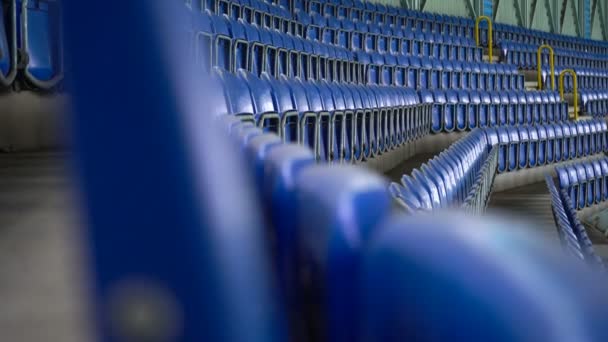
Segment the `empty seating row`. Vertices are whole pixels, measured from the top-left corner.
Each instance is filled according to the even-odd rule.
[[[522,27],[498,23],[494,23],[494,42],[501,42],[499,43],[509,42],[523,44],[529,44],[537,46],[544,44],[549,44],[554,48],[558,48],[578,51],[588,53],[605,55],[608,54],[608,45],[606,42],[556,34],[537,30],[527,29]]]
[[[579,97],[581,100],[581,105],[584,112],[590,115],[602,117],[608,115],[608,91],[604,90],[579,90]]]
[[[260,77],[240,69],[237,75],[216,69],[216,73],[222,82],[227,105],[221,112],[235,115],[255,123],[266,131],[274,132],[288,142],[298,142],[311,148],[318,160],[350,163],[371,158],[426,135],[430,132],[430,104],[423,104],[414,90],[401,87],[349,85],[325,82],[308,82],[293,78],[275,79],[264,74]]]
[[[208,11],[210,13],[216,14],[221,16],[224,15],[235,20],[241,19],[245,22],[269,29],[275,29],[285,33],[289,32],[295,35],[303,36],[304,29],[303,25],[294,20],[291,12],[284,7],[273,3],[260,0],[203,0],[202,12]]]
[[[308,149],[292,144],[282,144],[278,137],[263,132],[247,123],[228,121],[226,125],[250,164],[248,169],[255,170],[256,182],[275,246],[273,256],[279,286],[276,293],[293,312],[290,329],[295,336],[316,340],[354,341],[363,335],[385,340],[387,336],[405,338],[420,325],[415,321],[405,327],[403,322],[396,323],[386,317],[400,309],[400,317],[418,317],[430,303],[435,303],[438,295],[454,289],[454,274],[460,274],[483,255],[485,260],[501,260],[488,265],[504,265],[512,254],[512,245],[530,246],[534,262],[523,263],[528,267],[539,267],[533,273],[544,275],[548,266],[538,262],[542,245],[525,243],[510,234],[513,227],[499,233],[488,234],[488,228],[494,225],[459,217],[454,227],[454,215],[443,219],[436,216],[403,217],[392,212],[385,181],[365,169],[342,166],[328,167],[316,164],[314,156]],[[502,276],[513,268],[508,265],[495,271],[487,270],[484,274],[498,275],[491,288],[499,288],[507,282]],[[502,337],[505,330],[487,329],[470,336],[473,340],[481,336],[490,340]],[[510,296],[507,304],[498,306],[488,304],[476,317],[483,317],[489,311],[506,305],[505,317],[509,317],[514,299]],[[483,286],[467,285],[467,293],[479,296],[488,285],[484,281]],[[445,313],[446,307],[443,300],[426,318],[436,320],[438,312]],[[449,324],[442,333],[462,337],[462,331]],[[450,317],[470,317],[461,313],[471,305],[465,301]],[[402,297],[404,293],[428,298],[421,304]],[[429,245],[421,244],[422,240],[440,244],[428,258]],[[565,282],[557,282],[553,280],[546,285],[564,290]],[[463,286],[445,296],[446,300],[462,294]],[[522,328],[519,323],[511,326],[517,331],[527,332],[533,326]],[[589,284],[594,282],[582,281],[579,275],[571,284]],[[552,265],[565,265],[551,253]],[[522,302],[529,311],[529,297],[524,295]],[[486,295],[490,304],[498,297],[491,293]],[[538,288],[536,277],[528,286]],[[470,275],[479,274],[477,267]],[[470,321],[466,318],[462,322],[466,326]],[[516,265],[521,268],[521,258]],[[466,284],[478,284],[467,280]],[[479,231],[472,228],[486,228]]]
[[[246,69],[258,75],[265,72],[275,77],[282,75],[310,80],[324,79],[330,81],[395,85],[405,85],[420,88],[507,89],[524,89],[523,75],[519,75],[516,68],[498,64],[451,61],[412,56],[359,52],[354,54],[345,49],[296,37],[276,31],[265,30],[239,21],[232,21],[223,17],[203,13],[198,16],[192,48],[198,62],[204,70],[210,70],[214,65],[233,72],[240,68]]]
[[[546,182],[551,196],[553,217],[558,231],[563,249],[578,258],[584,260],[592,266],[602,267],[603,263],[600,258],[595,252],[591,241],[588,236],[586,230],[577,217],[576,212],[568,195],[563,188],[559,190],[555,187],[555,183],[551,177],[547,175]]]
[[[576,209],[581,209],[608,200],[608,159],[602,158],[597,160],[580,162],[565,166],[556,168],[560,188],[567,191]]]
[[[498,172],[507,172],[580,158],[608,151],[608,142],[607,138],[608,128],[604,120],[584,120],[586,121],[557,123],[552,125],[523,126],[507,128],[487,129],[488,139],[491,144],[499,146],[499,153]]]
[[[413,31],[406,27],[382,25],[332,17],[322,17],[313,13],[313,17],[297,12],[297,16],[304,27],[305,33],[303,37],[351,49],[355,51],[359,50],[398,53],[413,55],[420,55],[436,57],[460,56],[461,59],[474,60],[481,60],[482,50],[476,47],[475,41],[470,38],[455,36],[446,36],[440,33]]]
[[[527,125],[560,122],[568,120],[568,108],[567,103],[560,100],[558,94],[554,92],[538,91],[504,91],[500,92],[443,90],[429,91],[420,90],[421,102],[432,104],[432,131],[436,133],[444,131],[451,132],[456,130],[463,131],[468,129],[503,126]]]
[[[479,212],[483,210],[489,195],[494,175],[496,171],[496,157],[489,158],[488,156],[497,153],[491,153],[486,136],[483,131],[478,129],[458,141],[437,156],[413,171],[411,176],[403,175],[400,184],[394,182],[389,186],[389,190],[395,201],[408,212],[429,211],[442,208],[456,208],[466,204],[468,210]],[[484,166],[487,162],[488,166]]]
[[[465,62],[453,62],[446,60],[423,58],[412,56],[396,55],[358,52],[355,56],[359,69],[359,76],[350,75],[347,79],[357,79],[362,80],[367,84],[377,84],[396,85],[419,89],[459,89],[502,90],[523,90],[525,85],[523,75],[519,74],[516,68],[500,64]]]
[[[555,67],[556,81],[558,76],[563,70],[572,69],[577,73],[577,85],[578,89],[604,89],[608,88],[608,72],[602,69],[592,69],[577,67],[573,68],[563,67]],[[564,89],[568,91],[572,91],[574,86],[572,77],[570,74],[566,74],[564,78]],[[550,84],[550,71],[548,67],[542,68],[543,74],[543,83],[547,85]]]
[[[602,54],[600,55],[578,50],[570,50],[554,48],[555,56],[555,65],[568,67],[604,68],[608,67],[608,60],[606,55]],[[535,45],[506,42],[501,42],[500,47],[506,63],[513,64],[526,69],[535,69],[537,64],[537,51],[540,45]],[[547,65],[549,61],[549,53],[546,51],[542,51],[542,59],[543,64]]]
[[[357,0],[327,1],[296,1],[280,0],[279,3],[286,7],[292,6],[294,12],[318,13],[324,16],[337,17],[343,17],[353,21],[370,22],[375,24],[392,25],[402,27],[407,27],[419,31],[435,32],[457,36],[463,36],[473,37],[474,21],[468,18],[450,16],[425,12],[413,11],[408,9],[369,2],[362,2]]]

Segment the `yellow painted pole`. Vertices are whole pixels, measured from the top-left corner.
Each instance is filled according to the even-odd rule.
[[[490,63],[492,63],[493,51],[493,27],[491,19],[487,16],[480,16],[476,19],[475,26],[475,37],[477,46],[481,45],[480,44],[479,29],[479,25],[482,20],[483,20],[487,21],[488,25],[488,44]]]
[[[573,82],[574,110],[574,121],[578,120],[578,93],[577,76],[575,71],[571,69],[566,69],[561,72],[559,76],[559,84],[560,96],[563,102],[565,100],[564,97],[564,76],[567,74],[571,74],[573,78]]]
[[[544,44],[539,47],[537,51],[537,76],[538,86],[539,90],[542,90],[542,71],[541,73],[542,65],[542,56],[541,56],[543,49],[548,49],[550,54],[550,60],[549,58],[550,68],[551,86],[551,90],[555,90],[555,74],[554,55],[554,51],[550,45]]]

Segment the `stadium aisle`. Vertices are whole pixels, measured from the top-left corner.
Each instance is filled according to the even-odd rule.
[[[21,153],[17,154],[0,154],[0,269],[0,300],[3,304],[0,308],[0,329],[3,341],[47,341],[80,342],[91,341],[88,321],[86,317],[84,276],[83,272],[85,260],[77,222],[69,179],[65,165],[65,155],[56,153]]]

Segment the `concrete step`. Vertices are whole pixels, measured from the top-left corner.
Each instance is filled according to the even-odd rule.
[[[526,90],[538,90],[538,82],[536,81],[526,81],[524,85]]]
[[[500,62],[500,57],[495,55],[492,56],[492,61],[493,63],[497,63]],[[485,55],[485,53],[482,58],[483,61],[488,62],[490,61],[489,55]]]
[[[521,70],[518,72],[522,75],[524,75],[524,79],[527,83],[528,81],[532,82],[532,81],[536,83],[538,82],[537,75],[537,71],[535,70]]]

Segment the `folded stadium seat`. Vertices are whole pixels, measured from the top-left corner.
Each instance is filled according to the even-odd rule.
[[[365,8],[362,13],[362,20],[371,22],[375,22],[376,10],[376,5],[373,3],[369,2],[365,2]]]
[[[322,95],[322,89],[319,88],[319,84],[312,82],[303,82],[304,89],[305,87],[310,110],[314,112],[317,116],[318,133],[316,137],[317,139],[317,150],[316,152],[318,160],[322,162],[327,162],[331,161],[332,145],[331,147],[332,131],[333,128],[331,116],[328,110],[326,110]]]
[[[13,32],[13,38],[18,40],[15,47],[19,50],[13,49],[11,57],[9,57],[8,43],[6,43],[4,64],[0,66],[4,68],[3,73],[8,74],[9,58],[16,58],[15,53],[19,52],[22,63],[20,67],[23,71],[21,75],[26,86],[44,90],[50,90],[56,87],[63,79],[64,74],[63,51],[63,37],[60,27],[61,20],[60,5],[57,1],[37,0],[26,1],[20,0],[13,4],[13,11],[4,12],[5,20],[12,17],[11,21],[20,34]],[[7,27],[8,23],[2,27]]]
[[[516,128],[518,131],[519,137],[518,142],[519,140],[519,145],[517,149],[518,151],[518,168],[523,169],[528,167],[528,154],[529,154],[528,150],[530,145],[529,144],[530,137],[528,129],[526,126],[520,126]]]
[[[378,37],[379,37],[381,33],[380,29],[376,24],[372,23],[368,23],[368,30],[365,35],[364,38],[363,48],[365,51],[372,52],[377,52],[377,47]]]
[[[264,73],[261,77],[271,86],[271,92],[275,108],[280,117],[280,125],[281,131],[280,135],[285,142],[292,142],[296,143],[300,141],[299,136],[300,131],[299,124],[299,117],[298,112],[295,107],[289,89],[285,83],[269,76],[268,74]]]
[[[434,90],[433,95],[434,101],[432,107],[432,132],[437,133],[443,131],[445,127],[444,125],[448,120],[446,117],[446,95],[445,91],[441,90]],[[453,122],[453,118],[449,121]]]
[[[238,76],[239,80],[248,86],[253,104],[253,112],[256,124],[266,132],[270,132],[274,133],[278,136],[281,136],[283,129],[281,126],[281,119],[277,110],[275,107],[270,84],[245,70],[242,69],[238,71]]]
[[[497,114],[497,125],[504,126],[508,125],[510,107],[510,99],[509,95],[505,90],[496,92],[500,100],[500,104],[498,108]]]
[[[389,121],[389,117],[392,113],[392,109],[388,103],[385,95],[382,88],[374,85],[368,88],[371,96],[376,98],[376,101],[379,115],[376,116],[376,120],[374,124],[377,144],[379,153],[383,153],[388,151],[389,147],[387,143],[388,139],[387,124]]]
[[[565,166],[568,174],[570,187],[569,188],[569,193],[571,200],[575,206],[578,206],[579,200],[579,196],[580,192],[579,188],[578,171],[574,164],[572,165]]]
[[[458,93],[454,89],[450,89],[445,91],[446,97],[446,108],[444,112],[444,130],[448,132],[453,132],[457,127],[457,122],[466,123],[466,104],[459,102]]]
[[[359,88],[362,94],[362,99],[367,102],[368,107],[371,111],[371,115],[366,115],[365,129],[366,135],[366,141],[369,145],[369,154],[366,154],[366,158],[373,158],[381,153],[380,146],[380,140],[378,123],[380,122],[380,118],[382,114],[382,109],[375,95],[369,86],[360,86]]]
[[[585,121],[581,123],[583,127],[584,135],[583,141],[584,155],[586,156],[594,154],[594,145],[592,141],[595,137],[593,136],[594,132],[591,128],[592,125],[590,121]]]
[[[241,18],[237,20],[230,20],[228,23],[230,34],[232,38],[232,48],[231,50],[232,62],[230,70],[234,72],[239,69],[246,69],[250,70],[249,58],[250,46],[246,30],[248,25],[243,22]]]
[[[405,55],[413,55],[414,35],[414,33],[408,28],[404,28],[402,37],[401,37],[399,45],[400,46],[399,53]]]
[[[554,125],[546,125],[544,127],[546,131],[547,138],[546,151],[546,159],[547,163],[559,162],[557,155],[557,150],[561,147],[557,144],[562,142],[560,141],[558,142]]]
[[[294,74],[303,80],[308,80],[312,79],[311,62],[311,57],[313,53],[313,47],[311,42],[302,38],[294,37],[293,41],[295,50],[299,51],[297,58],[297,63],[291,63],[291,67],[295,70]],[[292,58],[294,57],[292,54]]]
[[[317,84],[320,93],[324,108],[330,115],[330,139],[328,140],[329,144],[329,156],[328,160],[332,162],[341,163],[344,161],[344,152],[347,145],[345,142],[346,131],[345,122],[345,108],[343,95],[339,90],[332,87],[325,81],[322,81]]]
[[[337,37],[338,31],[341,27],[341,24],[337,18],[333,17],[328,17],[326,20],[326,26],[321,28],[321,42],[328,44],[337,44]]]
[[[566,150],[564,134],[564,129],[560,123],[552,125],[555,135],[555,159],[554,157],[555,162],[560,162],[567,159],[567,157],[565,152]]]
[[[437,42],[435,40],[435,36],[433,32],[427,31],[423,34],[424,40],[428,46],[428,52],[427,56],[430,58],[435,58],[435,59],[439,58],[439,46]]]
[[[410,53],[414,56],[419,56],[421,57],[430,55],[430,47],[428,43],[424,40],[425,38],[424,33],[420,31],[415,31],[413,32],[414,36],[414,39],[412,43],[412,53]]]
[[[516,127],[507,127],[508,139],[507,162],[507,171],[515,171],[519,167],[520,147],[520,138],[519,129]]]
[[[447,208],[450,204],[448,197],[448,193],[447,186],[443,177],[432,165],[426,164],[422,164],[420,168],[421,172],[429,179],[437,190],[439,196],[440,204],[440,208]],[[426,189],[430,191],[430,186]],[[414,171],[418,172],[417,170]]]
[[[564,161],[572,159],[571,157],[572,153],[571,154],[572,147],[571,149],[571,144],[573,140],[570,128],[570,125],[567,122],[559,124],[562,129],[563,139],[562,160]],[[574,145],[574,151],[576,150],[575,146],[575,142]]]
[[[261,134],[250,139],[245,148],[246,159],[254,173],[254,180],[259,194],[263,194],[265,183],[265,159],[272,149],[273,149],[283,144],[281,138],[274,134]]]
[[[385,53],[389,52],[391,45],[392,38],[391,37],[392,33],[389,26],[386,27],[380,27],[380,33],[377,35],[376,39],[376,43],[375,50],[379,52],[380,53]]]
[[[569,133],[568,145],[569,147],[569,159],[575,159],[578,157],[579,145],[578,134],[577,127],[575,123],[574,123],[567,122],[563,124],[568,127]]]
[[[589,149],[589,153],[590,155],[598,153],[600,153],[597,143],[598,131],[597,132],[596,122],[591,121],[584,123],[587,125],[589,133],[588,142]]]
[[[509,133],[507,129],[503,127],[498,127],[500,128],[495,129],[498,137],[498,164],[497,171],[500,173],[507,171],[508,165],[509,149],[510,144]]]
[[[444,60],[444,69],[450,72],[450,76],[451,80],[449,83],[452,88],[459,89],[464,89],[463,84],[463,65],[461,61],[456,61]]]
[[[538,158],[537,166],[544,166],[547,162],[547,150],[548,140],[547,142],[548,136],[546,130],[545,125],[539,125],[535,126],[538,133],[538,154],[537,158]]]
[[[539,165],[539,135],[536,126],[528,126],[527,128],[523,126],[523,129],[527,129],[529,138],[528,143],[528,167],[533,168]]]
[[[218,75],[222,82],[224,93],[226,97],[226,101],[228,113],[229,113],[238,117],[243,121],[255,123],[254,114],[255,110],[253,106],[253,101],[247,85],[236,77],[235,75],[218,68],[214,68],[214,72]]]
[[[390,136],[390,147],[395,148],[402,145],[402,134],[403,132],[401,124],[403,121],[404,114],[406,109],[405,97],[404,90],[390,87],[386,90],[389,102],[392,102],[393,110],[393,114],[389,118],[390,120],[388,124],[389,128]]]
[[[456,183],[453,172],[447,170],[445,163],[440,162],[437,157],[436,157],[428,161],[428,166],[424,165],[421,168],[430,174],[435,173],[439,176],[438,183],[442,181],[445,187],[445,193],[447,206],[451,206],[456,197],[457,192]]]
[[[419,70],[419,79],[420,87],[423,88],[431,88],[430,80],[431,76],[432,64],[431,60],[427,57],[424,57],[420,58],[421,62],[421,66]],[[411,61],[411,56],[410,59]]]
[[[490,91],[489,94],[491,101],[490,109],[488,114],[488,127],[497,127],[499,123],[499,113],[502,106],[502,102],[500,93],[495,91]]]
[[[442,59],[444,60],[449,59],[449,42],[450,42],[448,38],[444,39],[444,36],[439,32],[435,32],[433,35],[434,46],[433,49],[433,57],[435,58]]]
[[[287,86],[290,92],[293,103],[298,112],[299,120],[298,124],[299,130],[299,134],[298,134],[301,144],[310,148],[315,154],[315,158],[318,159],[317,155],[319,136],[319,119],[316,113],[309,104],[307,90],[302,82],[299,78],[289,79],[282,77],[281,82]]]
[[[399,117],[402,107],[400,101],[400,97],[393,87],[383,86],[379,91],[383,94],[385,106],[387,107],[387,114],[383,123],[384,127],[383,129],[385,134],[384,138],[386,149],[391,150],[397,147],[396,140],[396,128],[395,124]]]
[[[478,105],[472,103],[472,96],[470,96],[469,91],[463,90],[456,91],[458,104],[458,109],[456,117],[456,129],[459,131],[464,131],[468,129],[466,128],[473,129],[476,125],[476,106]],[[469,121],[472,119],[474,121]]]
[[[452,62],[448,60],[444,60],[440,63],[442,70],[439,85],[441,89],[457,89],[460,87],[456,83],[456,79],[454,70],[454,66]]]
[[[489,126],[489,118],[492,105],[492,100],[489,92],[481,91],[475,91],[471,94],[479,94],[480,98],[480,101],[477,107],[478,108],[477,113],[477,127],[484,128]],[[473,102],[475,99],[473,97]]]
[[[413,178],[407,175],[403,175],[401,179],[401,183],[416,199],[420,204],[420,210],[427,211],[431,211],[433,208],[433,201],[427,190],[423,186],[418,179]]]
[[[593,188],[592,190],[594,195],[593,198],[593,202],[587,204],[590,206],[594,204],[598,204],[601,203],[603,195],[603,186],[604,176],[603,176],[601,164],[599,160],[596,160],[589,162],[593,170],[593,176],[594,174],[593,183]]]
[[[357,337],[357,331],[349,328],[358,324],[354,314],[359,307],[357,294],[359,290],[356,282],[360,261],[361,252],[366,246],[379,222],[391,212],[391,202],[387,192],[385,180],[362,168],[340,166],[329,168],[321,166],[310,166],[300,171],[295,181],[295,206],[297,214],[295,244],[301,267],[297,266],[299,287],[302,291],[299,295],[303,305],[303,314],[308,320],[328,327],[322,332],[311,330],[313,339],[352,340]],[[302,287],[309,282],[301,277],[305,273],[311,284],[325,284],[325,286]],[[322,318],[318,317],[318,312],[328,313]]]
[[[396,61],[394,66],[392,66],[393,70],[393,83],[395,86],[399,86],[403,87],[408,86],[408,67],[407,65],[409,62],[407,57],[403,55],[396,56]],[[388,59],[392,61],[392,57]],[[385,57],[385,64],[386,62],[386,55]]]
[[[443,66],[442,62],[436,59],[431,59],[433,60],[429,60],[431,64],[431,68],[429,78],[429,89],[448,89],[443,87],[442,86],[443,70]]]
[[[377,108],[373,108],[366,92],[363,91],[362,86],[358,85],[349,85],[350,89],[353,94],[356,106],[359,106],[360,110],[356,111],[356,137],[357,141],[355,146],[360,148],[357,158],[358,161],[371,158],[373,155],[371,146],[375,143],[370,126],[377,112]]]
[[[266,54],[265,53],[267,41],[263,41],[260,35],[260,31],[256,26],[252,25],[245,25],[246,38],[249,43],[248,62],[249,65],[247,69],[256,75],[260,75],[262,72],[264,67]]]
[[[381,74],[380,81],[381,79],[380,85],[394,85],[396,82],[394,78],[395,74],[395,70],[397,66],[397,57],[389,54],[380,55],[384,59],[381,64]]]
[[[597,171],[596,173],[596,177],[597,175],[600,180],[601,187],[601,200],[599,201],[604,201],[608,199],[608,160],[605,159],[607,158],[603,158],[598,161],[595,161],[600,164],[601,172],[599,177]]]
[[[537,105],[536,100],[535,91],[525,91],[526,99],[526,115],[527,123],[529,124],[540,123],[540,116],[539,109]]]
[[[228,26],[227,17],[212,15],[209,17],[213,33],[212,42],[212,65],[227,70],[231,70],[232,60],[232,40]]]
[[[439,190],[433,181],[425,174],[416,169],[413,169],[412,176],[414,180],[418,181],[418,182],[422,188],[421,191],[427,192],[430,198],[431,204],[433,209],[438,209],[442,207],[441,199],[439,194]]]
[[[456,66],[460,66],[461,71],[460,74],[460,88],[463,89],[473,89],[471,86],[471,82],[473,69],[472,65],[468,62],[455,61],[454,64]]]
[[[582,209],[586,207],[587,201],[588,180],[586,170],[584,165],[580,163],[576,163],[573,165],[575,169],[577,174],[578,186],[578,203],[574,203],[577,205],[577,209]]]
[[[575,129],[574,130],[576,133],[576,154],[575,158],[580,158],[586,155],[588,151],[587,147],[585,143],[586,141],[585,136],[584,125],[580,122],[571,122],[571,130]]]
[[[549,101],[547,92],[543,91],[539,91],[538,93],[537,91],[537,100],[539,104],[541,123],[548,123],[549,121],[549,113],[548,113],[550,109],[548,107]]]
[[[420,78],[421,70],[422,66],[420,58],[416,56],[407,57],[409,61],[408,68],[408,82],[407,86],[411,88],[420,89],[425,89],[421,85]]]
[[[514,91],[505,91],[506,97],[507,98],[502,101],[507,103],[506,110],[507,118],[506,125],[513,126],[517,125],[517,119],[518,121],[517,115],[520,107],[519,102],[519,98],[518,94]]]
[[[472,62],[468,62],[471,66],[470,87],[470,89],[477,90],[485,90],[485,85],[484,87],[482,83],[481,66],[479,63]]]
[[[501,90],[498,86],[498,76],[497,65],[494,63],[489,63],[487,64],[488,72],[487,85],[487,89],[496,90]]]
[[[351,93],[353,102],[353,107],[352,107],[354,114],[352,129],[352,147],[353,159],[358,162],[362,161],[364,156],[364,147],[367,146],[366,140],[365,123],[366,115],[371,115],[370,109],[365,106],[361,98],[361,94],[356,86],[351,84],[345,85],[345,87]],[[347,107],[349,105],[347,100]]]

